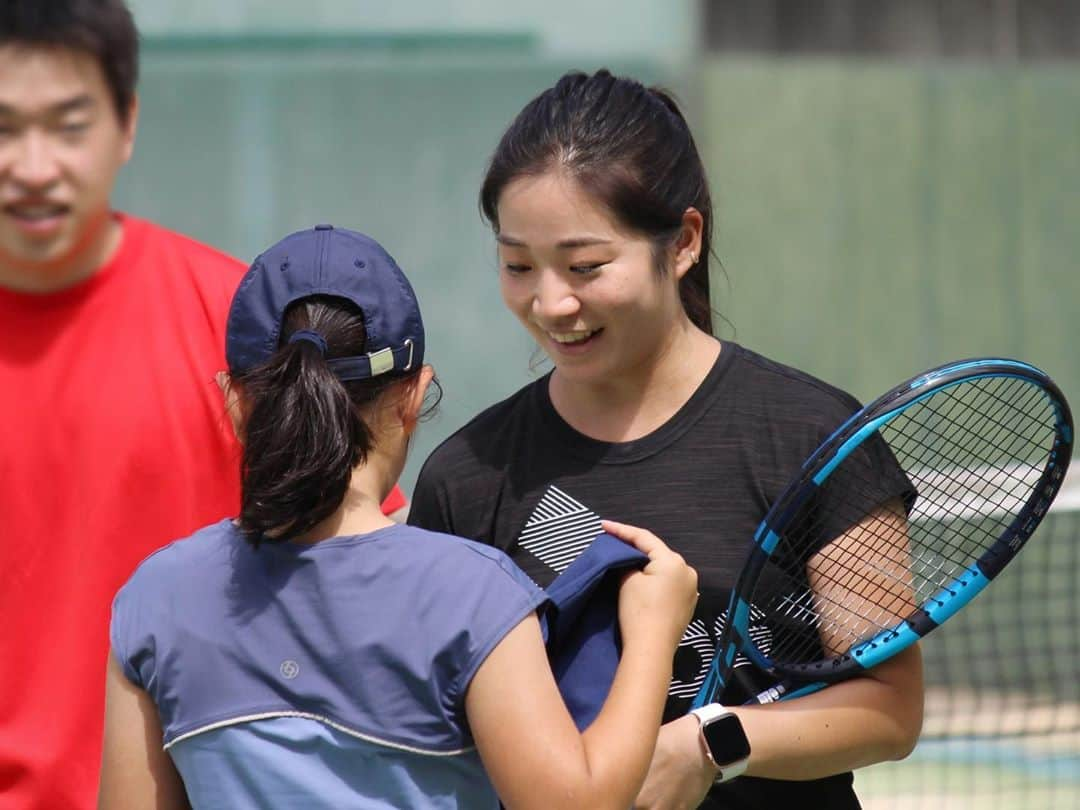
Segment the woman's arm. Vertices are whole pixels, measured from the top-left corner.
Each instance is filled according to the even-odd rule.
[[[649,532],[604,522],[606,530],[629,541],[651,556],[646,568],[625,578],[620,594],[619,609],[624,648],[610,692],[599,715],[584,733],[579,733],[559,693],[546,656],[537,619],[530,616],[509,633],[481,665],[466,694],[466,709],[473,734],[487,771],[508,810],[586,808],[626,810],[643,782],[660,724],[675,649],[696,602],[696,574]]]
[[[183,784],[170,758],[162,748],[162,733],[156,709],[150,697],[126,678],[114,656],[110,654],[107,670],[105,728],[102,765],[98,804],[99,810],[190,810]]]
[[[920,651],[916,645],[869,671],[867,675],[794,700],[759,706],[730,707],[739,716],[752,749],[746,775],[789,780],[815,779],[907,755],[917,740],[922,718],[922,668]],[[646,781],[633,807],[651,809],[698,807],[718,773],[706,755],[699,737],[697,717],[687,715],[662,726]]]
[[[923,716],[923,683],[921,654],[917,644],[859,677],[802,698],[767,705],[730,707],[738,715],[752,747],[746,774],[776,779],[803,780],[821,778],[909,754],[917,741]],[[852,552],[856,544],[871,570],[892,571],[908,570],[908,538],[902,506],[892,502],[877,509],[861,524],[828,545],[808,565],[808,576],[816,598],[853,606],[857,614],[860,601],[886,606],[899,615],[907,613],[914,598],[902,577],[883,576],[873,592],[846,591],[836,584],[842,578],[827,575],[835,554]],[[697,807],[717,774],[698,738],[698,719],[688,715],[662,727],[649,775],[636,803],[637,808]],[[842,642],[823,631],[823,643],[834,650]]]
[[[902,759],[915,747],[921,727],[923,706],[922,658],[919,646],[915,645],[859,677],[799,699],[763,706],[735,707],[753,748],[747,772],[751,775],[777,779],[802,780],[821,778],[887,760]]]

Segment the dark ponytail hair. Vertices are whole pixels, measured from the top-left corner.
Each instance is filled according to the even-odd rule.
[[[266,363],[233,375],[232,382],[242,391],[244,406],[240,527],[256,546],[261,541],[282,541],[297,537],[334,513],[344,500],[354,466],[364,462],[376,439],[360,412],[391,385],[417,376],[419,369],[408,374],[391,374],[359,381],[342,382],[330,370],[325,359],[361,355],[366,351],[367,336],[362,311],[346,300],[321,295],[300,299],[286,310],[278,349]],[[319,346],[307,340],[288,341],[291,335],[300,330],[313,330],[324,338],[327,348],[324,358]]]
[[[534,99],[519,113],[502,137],[491,160],[480,194],[481,211],[498,232],[498,201],[505,187],[520,176],[541,174],[554,167],[569,172],[585,190],[606,206],[624,226],[653,240],[655,261],[658,271],[665,274],[667,256],[681,229],[683,213],[691,206],[699,211],[704,221],[699,259],[680,280],[680,298],[688,317],[700,330],[713,333],[709,283],[709,260],[713,219],[711,199],[705,172],[689,127],[673,97],[668,92],[601,70],[591,75],[572,71]]]

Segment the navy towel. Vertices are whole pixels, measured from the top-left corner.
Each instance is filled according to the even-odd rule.
[[[618,591],[622,576],[627,570],[643,568],[648,560],[647,556],[626,543],[606,533],[601,533],[546,590],[551,603],[542,620],[549,657],[559,689],[579,730],[584,730],[596,717],[610,689],[621,652],[617,607]]]

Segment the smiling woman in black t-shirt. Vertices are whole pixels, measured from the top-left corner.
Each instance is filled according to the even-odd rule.
[[[685,120],[668,94],[601,71],[593,75],[569,74],[524,107],[497,147],[481,192],[481,205],[497,236],[503,300],[554,363],[554,371],[480,414],[434,452],[419,475],[410,523],[479,540],[501,547],[541,585],[551,582],[599,532],[599,516],[650,528],[699,571],[701,598],[676,657],[665,717],[650,772],[638,799],[638,807],[857,808],[851,769],[908,754],[918,735],[922,713],[921,661],[916,648],[871,671],[867,676],[792,702],[746,708],[734,686],[724,697],[735,709],[752,749],[745,776],[720,784],[699,738],[698,718],[685,714],[710,664],[730,590],[758,522],[805,457],[859,405],[850,396],[809,376],[712,337],[708,278],[712,208],[703,168]],[[906,481],[885,458],[879,466],[881,505],[905,493]]]

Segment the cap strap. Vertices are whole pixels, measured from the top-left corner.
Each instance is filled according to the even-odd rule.
[[[289,337],[287,342],[290,344],[300,341],[304,341],[314,344],[319,350],[324,357],[327,351],[327,344],[325,338],[317,332],[312,330],[302,329],[292,333]]]
[[[385,348],[375,352],[359,356],[330,359],[328,365],[334,374],[343,381],[368,379],[392,371],[406,371],[411,369],[413,358],[413,340],[406,340],[403,346],[396,349]]]

